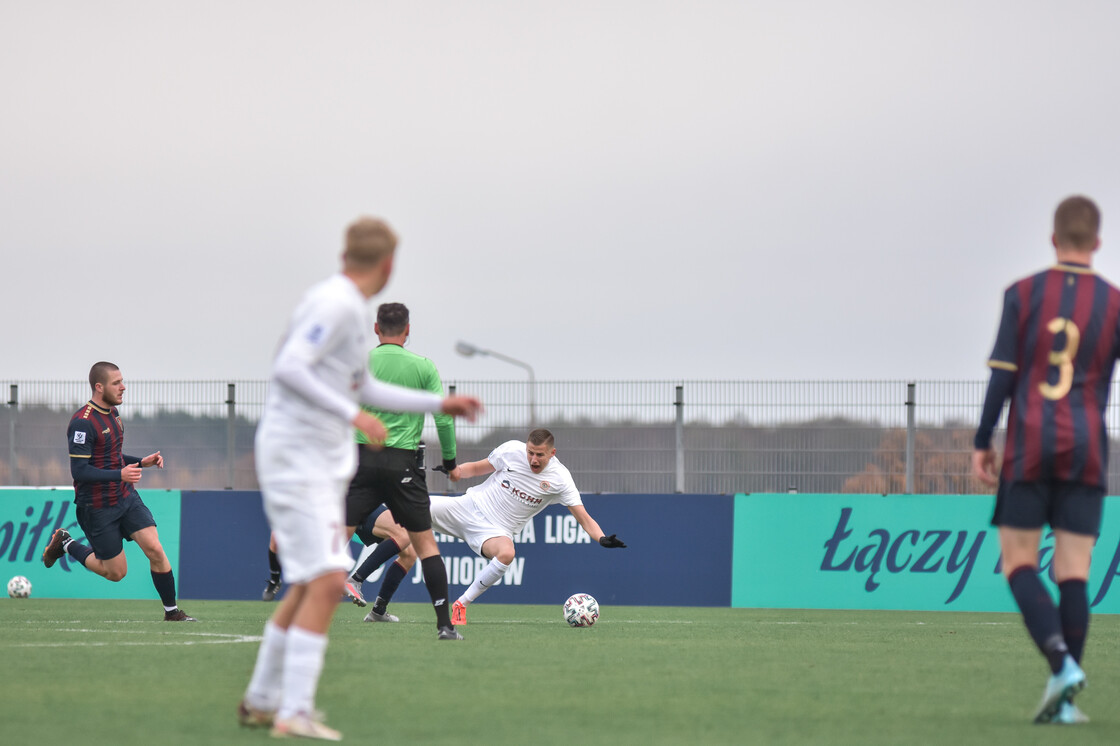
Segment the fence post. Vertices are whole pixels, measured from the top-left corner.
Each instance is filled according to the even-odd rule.
[[[9,481],[12,486],[19,485],[17,470],[16,439],[16,421],[18,414],[18,384],[10,384],[10,398],[7,405],[11,408],[9,419]]]
[[[232,383],[227,383],[227,480],[226,489],[232,490],[234,488],[235,470],[236,394],[236,385]]]
[[[915,392],[916,384],[910,381],[907,385],[907,396],[906,400],[907,422],[905,465],[905,494],[914,494],[915,463],[915,446],[916,432],[915,415],[916,399]]]
[[[675,426],[676,446],[676,493],[683,493],[685,484],[685,468],[683,434],[684,404],[683,385],[677,385],[675,391],[676,422]]]

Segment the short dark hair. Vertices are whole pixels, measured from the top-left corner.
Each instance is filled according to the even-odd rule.
[[[1101,217],[1099,209],[1093,201],[1083,196],[1072,196],[1062,201],[1056,209],[1054,217],[1054,233],[1057,244],[1081,249],[1092,249],[1097,239],[1100,227]]]
[[[533,430],[529,435],[528,442],[534,445],[543,445],[547,447],[554,447],[554,435],[548,430],[543,428],[539,428]]]
[[[377,320],[381,333],[387,336],[396,336],[403,332],[409,323],[409,310],[403,303],[385,303],[378,306]]]
[[[119,367],[111,362],[101,361],[94,364],[89,371],[89,382],[92,390],[96,390],[97,383],[107,383],[112,372],[119,371]]]

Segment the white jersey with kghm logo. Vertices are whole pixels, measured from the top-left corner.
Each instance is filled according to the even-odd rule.
[[[582,505],[581,497],[567,468],[554,456],[540,473],[533,473],[529,465],[525,442],[509,441],[494,449],[487,459],[496,469],[483,484],[468,489],[466,494],[486,517],[497,526],[508,529],[511,534],[517,533],[531,518],[553,502],[568,506]]]

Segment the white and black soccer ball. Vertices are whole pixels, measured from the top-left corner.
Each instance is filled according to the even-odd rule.
[[[571,627],[591,627],[599,617],[599,605],[595,598],[585,593],[577,593],[568,598],[563,606],[564,618]]]
[[[8,581],[7,588],[9,597],[14,598],[29,598],[32,588],[31,582],[25,576],[15,576]]]

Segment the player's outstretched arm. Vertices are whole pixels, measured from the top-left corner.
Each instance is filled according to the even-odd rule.
[[[608,548],[625,548],[626,544],[617,538],[615,534],[607,536],[596,522],[582,505],[567,507],[579,524],[588,534],[591,538],[602,546]]]
[[[457,396],[449,396],[443,399],[441,411],[444,414],[463,417],[472,422],[476,419],[477,415],[482,412],[483,407],[481,401],[474,397],[455,395]]]
[[[450,481],[455,482],[461,479],[481,476],[495,472],[493,464],[487,459],[461,464],[454,470],[448,473]]]

